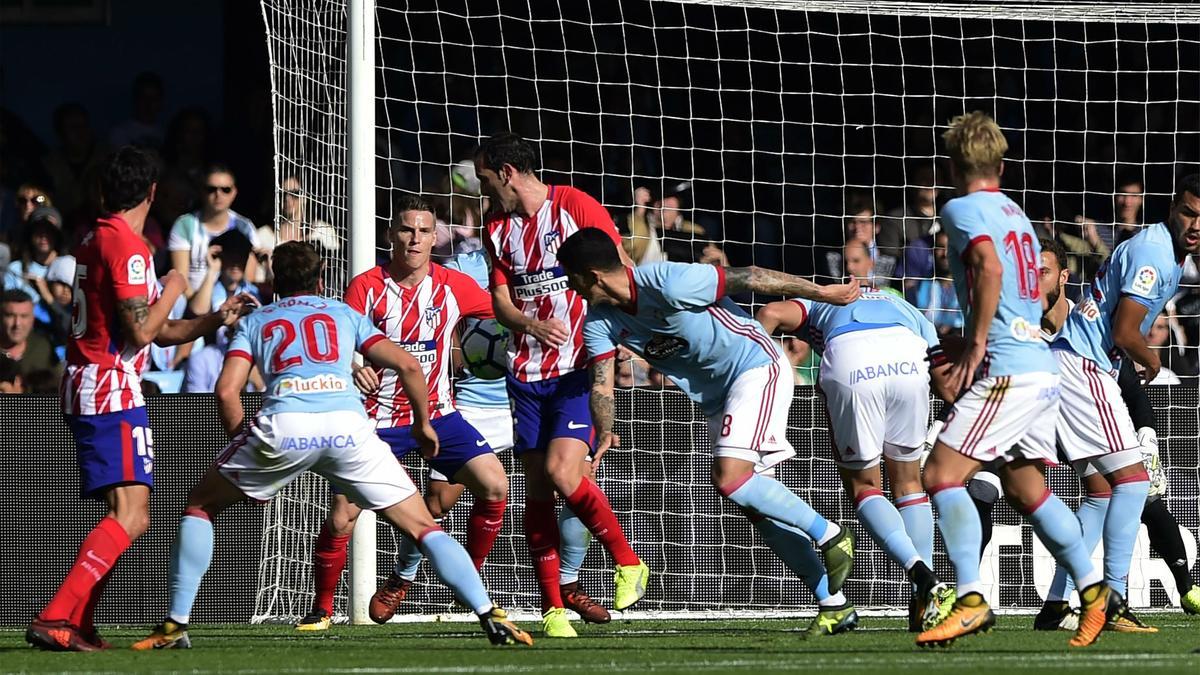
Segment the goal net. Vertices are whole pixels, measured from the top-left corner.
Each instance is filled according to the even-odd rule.
[[[951,116],[980,108],[998,119],[1010,144],[1003,185],[1039,227],[1069,243],[1073,295],[1119,238],[1132,200],[1136,223],[1165,219],[1175,178],[1200,163],[1200,7],[1187,3],[1050,2],[1022,3],[591,0],[572,1],[414,0],[375,7],[377,124],[373,157],[351,158],[346,149],[346,2],[342,0],[263,0],[273,83],[278,179],[302,181],[313,219],[324,220],[345,244],[347,185],[356,161],[375,163],[379,223],[390,218],[390,196],[410,190],[444,198],[445,250],[471,246],[471,175],[454,169],[487,134],[510,128],[537,144],[543,181],[581,187],[609,208],[638,260],[725,260],[732,265],[759,265],[828,280],[855,263],[847,240],[864,237],[875,284],[895,287],[953,327],[958,311],[941,304],[936,210],[949,194],[939,135]],[[813,597],[708,485],[709,443],[702,419],[684,396],[632,361],[624,369],[617,416],[623,447],[607,454],[598,476],[635,548],[652,569],[649,593],[636,609],[693,615],[810,612]],[[781,467],[779,477],[825,515],[856,528],[861,551],[845,592],[859,607],[891,611],[906,606],[909,585],[858,525],[832,463],[824,414],[811,384],[815,362],[796,349],[798,383],[789,436],[799,456]],[[1166,497],[1194,561],[1199,473],[1195,376],[1197,308],[1193,264],[1166,338],[1181,384],[1151,388],[1171,487]],[[327,506],[326,488],[317,477],[307,476],[267,506],[256,618],[287,621],[305,613],[311,601],[311,549]],[[982,566],[996,607],[1034,609],[1049,583],[1052,561],[1015,512],[999,505],[996,533]],[[510,505],[502,535],[484,569],[485,583],[502,606],[535,610],[537,591],[521,530],[524,481],[512,471]],[[1149,550],[1143,529],[1129,583],[1134,606],[1163,606],[1178,602],[1168,569]],[[455,611],[449,593],[423,567],[402,612],[424,615]],[[611,603],[611,564],[595,544],[585,560],[581,583],[598,600]],[[376,564],[380,581],[392,567],[396,538],[380,523]],[[330,253],[329,290],[341,289],[349,277],[344,245]],[[1055,469],[1050,484],[1072,506],[1078,503],[1077,481],[1066,469]],[[470,497],[452,513],[445,528],[461,538]],[[943,576],[953,577],[939,541],[934,565]],[[336,612],[347,608],[340,588]]]

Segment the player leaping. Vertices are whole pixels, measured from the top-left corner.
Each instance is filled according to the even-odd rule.
[[[100,192],[105,214],[76,250],[73,319],[67,349],[67,364],[61,387],[63,411],[76,440],[81,496],[106,500],[110,511],[82,541],[77,558],[56,594],[27,629],[26,640],[39,648],[66,651],[92,651],[110,646],[96,633],[92,615],[120,555],[150,527],[149,497],[153,481],[153,441],[139,379],[148,362],[151,341],[163,346],[187,343],[232,323],[248,308],[246,296],[231,297],[215,312],[196,319],[168,320],[169,310],[186,287],[186,280],[173,270],[167,274],[160,294],[151,254],[140,236],[157,186],[157,162],[150,154],[125,146],[105,161],[100,178]]]
[[[856,301],[843,307],[801,298],[770,303],[755,315],[768,334],[778,329],[799,334],[821,356],[820,387],[826,404],[835,459],[860,520],[877,544],[904,570],[915,586],[909,608],[909,631],[917,632],[933,626],[948,612],[953,600],[953,588],[938,581],[932,570],[933,520],[929,500],[921,485],[920,460],[923,450],[930,395],[928,360],[944,361],[935,326],[909,303],[889,293],[869,289]],[[881,460],[885,460],[888,480],[895,506],[882,495]],[[887,345],[886,354],[880,354],[880,345]]]
[[[573,637],[577,634],[566,618],[560,586],[555,491],[608,551],[616,564],[614,609],[623,610],[638,601],[646,591],[649,570],[629,545],[606,496],[588,476],[584,461],[591,447],[593,431],[587,402],[588,383],[581,330],[587,304],[569,287],[555,254],[562,242],[577,231],[596,228],[620,247],[620,237],[607,211],[588,194],[568,186],[543,184],[534,173],[534,147],[513,133],[501,133],[484,140],[473,158],[483,193],[491,199],[492,211],[485,223],[485,245],[492,260],[492,296],[497,319],[513,331],[509,347],[508,387],[516,425],[515,455],[521,460],[526,482],[525,532],[542,597],[544,633],[551,637]]]
[[[462,317],[492,318],[491,298],[468,276],[430,262],[436,222],[430,205],[422,198],[407,195],[398,200],[388,236],[392,251],[391,261],[354,277],[345,292],[345,304],[368,317],[373,325],[420,361],[430,396],[430,418],[440,440],[439,454],[427,461],[432,468],[469,488],[474,497],[465,545],[478,570],[498,536],[507,506],[507,474],[486,440],[455,408],[449,376],[453,333]],[[312,609],[296,627],[301,630],[323,630],[329,628],[334,593],[347,559],[347,544],[361,509],[334,489],[329,516],[316,541],[313,557],[315,592]],[[416,448],[411,431],[415,409],[397,374],[374,363],[355,371],[355,382],[367,396],[365,407],[379,434],[399,460]],[[372,603],[372,619],[384,623],[396,608]],[[390,588],[402,585],[400,577],[390,577],[384,584]]]
[[[964,484],[985,463],[999,458],[1004,465],[998,471],[1009,503],[1028,518],[1045,547],[1080,581],[1083,613],[1071,646],[1092,645],[1116,606],[1116,598],[1092,564],[1075,515],[1045,486],[1044,465],[1056,463],[1054,426],[1045,421],[1058,415],[1059,378],[1055,361],[1040,334],[1041,303],[1038,282],[1039,248],[1031,224],[1019,207],[999,191],[1007,143],[996,122],[980,111],[956,117],[944,135],[951,166],[951,177],[962,196],[948,202],[941,215],[949,237],[949,259],[959,301],[965,312],[965,345],[947,374],[948,390],[943,397],[954,401],[948,420],[939,435],[924,470],[924,484],[938,511],[940,529],[957,576],[957,602],[947,619],[916,637],[918,646],[946,645],[963,636],[988,630],[996,620],[985,599],[979,573],[981,528],[979,516]]]
[[[267,501],[308,469],[322,476],[359,506],[376,510],[403,535],[418,542],[438,574],[462,604],[473,609],[492,644],[532,643],[532,639],[508,620],[506,614],[492,604],[468,553],[458,542],[436,526],[407,473],[375,431],[352,382],[352,360],[356,349],[372,362],[394,371],[412,406],[410,430],[412,441],[428,458],[438,455],[438,437],[431,422],[425,374],[418,360],[382,335],[367,317],[340,302],[320,297],[322,261],[310,244],[290,241],[274,249],[272,263],[278,301],[245,318],[232,340],[216,390],[223,425],[232,440],[188,498],[172,553],[170,609],[166,618],[148,637],[132,645],[135,650],[191,647],[186,626],[199,585],[210,564],[213,550],[213,518],[227,507],[246,498]],[[246,425],[240,395],[252,366],[257,364],[266,382],[266,396],[257,417]]]
[[[1089,492],[1104,492],[1105,483],[1112,488],[1102,523],[1105,581],[1119,597],[1120,615],[1112,627],[1130,632],[1151,632],[1125,609],[1126,580],[1150,482],[1142,460],[1141,445],[1115,376],[1125,356],[1144,368],[1143,381],[1152,382],[1161,367],[1158,355],[1147,345],[1146,336],[1156,318],[1178,289],[1183,264],[1188,255],[1200,251],[1200,174],[1192,174],[1179,181],[1167,222],[1144,227],[1137,235],[1119,244],[1100,269],[1078,305],[1068,315],[1052,347],[1062,376],[1062,397],[1057,426],[1058,438],[1065,454],[1081,477],[1100,473],[1089,481]],[[1083,519],[1090,529],[1100,526],[1100,518]]]
[[[573,289],[591,305],[582,330],[590,359],[591,383],[590,406],[597,433],[595,458],[598,462],[612,444],[615,347],[620,343],[642,356],[698,403],[706,417],[715,447],[712,480],[720,493],[738,506],[784,563],[802,578],[818,599],[819,613],[808,630],[809,635],[835,634],[857,626],[857,612],[839,591],[853,564],[853,540],[850,530],[828,521],[772,476],[772,467],[796,454],[786,437],[788,414],[794,391],[789,363],[758,323],[725,295],[750,291],[772,295],[800,296],[837,304],[850,303],[861,293],[857,282],[823,287],[790,275],[757,268],[724,268],[706,264],[660,263],[631,268],[620,258],[620,245],[599,230],[585,229],[570,236],[557,254]],[[824,551],[828,572],[813,549],[813,541]]]

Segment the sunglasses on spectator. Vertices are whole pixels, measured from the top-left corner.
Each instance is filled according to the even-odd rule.
[[[17,197],[16,202],[20,204],[30,204],[45,205],[47,202],[47,196],[39,194],[29,197]]]
[[[206,189],[209,194],[215,194],[218,190],[225,194],[231,194],[234,188],[233,186],[224,186],[206,185]]]

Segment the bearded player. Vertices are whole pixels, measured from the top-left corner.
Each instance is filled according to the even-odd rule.
[[[161,346],[184,344],[236,321],[251,300],[244,296],[230,297],[216,312],[190,320],[167,319],[173,304],[186,289],[186,280],[173,270],[166,275],[160,293],[151,255],[141,235],[157,186],[158,163],[151,155],[131,146],[119,150],[105,162],[100,178],[101,203],[105,212],[77,249],[72,327],[67,346],[67,365],[60,389],[64,415],[76,439],[81,497],[105,500],[110,511],[82,542],[77,558],[58,591],[26,631],[26,640],[39,648],[60,651],[92,651],[110,646],[95,631],[93,612],[121,554],[150,527],[149,500],[153,482],[153,441],[139,379],[148,362],[151,341]]]
[[[1080,582],[1083,613],[1071,646],[1092,645],[1116,606],[1115,597],[1091,562],[1074,514],[1045,486],[1045,465],[1056,463],[1054,426],[1045,422],[1058,414],[1059,380],[1057,365],[1039,331],[1042,306],[1038,284],[1039,248],[1029,218],[999,189],[1007,143],[997,124],[984,113],[974,112],[954,118],[944,135],[951,168],[951,177],[962,196],[948,202],[941,215],[948,234],[948,253],[957,294],[965,313],[964,347],[945,376],[952,406],[924,469],[923,482],[939,513],[939,527],[956,572],[957,600],[948,618],[916,637],[918,646],[947,645],[964,636],[988,630],[995,622],[980,581],[981,521],[965,484],[985,463],[1000,460],[999,476],[1009,503],[1027,518],[1044,545]]]
[[[597,432],[597,462],[613,443],[613,395],[616,346],[625,345],[671,379],[701,407],[714,440],[713,484],[724,497],[738,506],[781,560],[803,579],[816,598],[820,609],[806,634],[829,635],[854,629],[858,621],[856,610],[840,591],[853,563],[853,539],[851,531],[827,520],[774,477],[772,467],[796,454],[786,437],[788,414],[794,391],[790,364],[756,321],[726,296],[747,291],[773,295],[799,296],[841,305],[851,302],[861,293],[857,282],[823,287],[790,275],[759,268],[725,268],[706,264],[658,263],[634,268],[622,260],[620,244],[594,228],[573,233],[559,250],[559,259],[573,288],[591,306],[582,330],[590,360],[591,389],[589,403]],[[814,543],[824,552],[828,572],[813,548]]]
[[[466,548],[478,571],[500,532],[506,508],[508,483],[505,471],[486,439],[455,408],[450,379],[451,347],[454,332],[462,317],[492,318],[491,296],[466,275],[430,262],[436,223],[430,204],[418,197],[406,196],[397,201],[395,220],[388,233],[393,255],[388,265],[376,267],[353,278],[345,292],[346,305],[368,317],[374,326],[416,358],[423,370],[429,395],[430,418],[440,440],[439,454],[427,460],[433,470],[470,490],[475,499],[468,522]],[[335,490],[329,516],[317,539],[314,554],[315,595],[311,612],[296,625],[299,630],[326,630],[330,625],[334,592],[346,562],[348,542],[361,508]],[[377,364],[355,370],[355,384],[367,395],[365,407],[378,432],[399,460],[416,448],[412,431],[414,406],[397,373]],[[404,580],[393,573],[385,583],[389,603],[371,603],[371,618],[381,623],[390,619],[403,596],[393,592]]]
[[[580,230],[596,229],[606,235],[620,248],[620,236],[606,210],[592,197],[570,186],[543,184],[534,173],[534,147],[514,133],[500,133],[485,140],[475,151],[474,160],[482,191],[493,206],[485,224],[485,246],[492,261],[492,298],[497,319],[513,331],[509,346],[508,389],[516,424],[515,456],[520,459],[526,482],[525,532],[542,597],[544,633],[550,637],[576,637],[566,616],[560,587],[559,534],[554,500],[556,491],[613,558],[616,566],[614,608],[622,611],[645,595],[649,571],[628,543],[606,496],[589,476],[585,460],[592,446],[593,431],[588,405],[588,387],[582,329],[587,304],[569,286],[555,254],[567,237]]]
[[[1119,244],[1100,269],[1078,305],[1069,312],[1051,348],[1062,373],[1062,399],[1056,432],[1064,453],[1088,486],[1089,494],[1111,491],[1103,517],[1083,518],[1086,539],[1099,529],[1104,546],[1104,576],[1119,600],[1119,615],[1110,622],[1110,627],[1127,632],[1154,632],[1130,614],[1125,602],[1127,577],[1143,509],[1150,490],[1150,478],[1143,464],[1142,447],[1116,376],[1126,357],[1143,368],[1143,381],[1152,382],[1160,368],[1160,359],[1145,339],[1154,321],[1177,290],[1187,256],[1200,250],[1200,173],[1179,180],[1167,221],[1143,228],[1137,235]]]

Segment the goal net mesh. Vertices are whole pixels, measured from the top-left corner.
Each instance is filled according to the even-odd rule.
[[[1115,192],[1136,181],[1141,223],[1165,219],[1175,178],[1200,162],[1200,8],[1189,4],[1067,3],[766,2],[415,0],[376,8],[377,224],[388,222],[392,196],[406,190],[445,198],[444,213],[463,237],[471,223],[469,176],[451,174],[484,135],[511,128],[536,144],[543,181],[580,187],[607,206],[639,256],[725,260],[827,279],[844,274],[844,245],[856,232],[851,216],[869,209],[874,281],[915,297],[937,292],[936,223],[921,207],[940,190],[939,206],[949,193],[939,136],[950,116],[980,109],[996,117],[1009,142],[1003,185],[1037,225],[1071,243],[1073,295],[1120,236]],[[617,412],[623,447],[606,456],[598,477],[633,545],[652,568],[650,593],[636,609],[695,614],[811,611],[812,596],[708,484],[709,444],[703,420],[684,397],[630,362]],[[335,293],[347,283],[346,7],[344,0],[263,0],[273,82],[277,178],[301,183],[311,221],[323,220],[338,237],[329,254],[328,290]],[[909,585],[857,524],[830,457],[827,424],[813,388],[798,387],[790,437],[799,456],[781,467],[778,476],[825,515],[857,529],[861,552],[845,592],[859,607],[889,610],[905,607]],[[308,475],[267,506],[256,612],[258,620],[289,620],[305,614],[312,599],[311,550],[328,505],[325,485]],[[1194,376],[1179,386],[1152,388],[1171,485],[1166,503],[1182,524],[1193,560],[1197,527],[1197,405]],[[1049,581],[1050,558],[1014,512],[998,506],[996,535],[982,569],[997,607],[1035,608]],[[506,454],[512,485],[505,528],[484,569],[485,583],[501,606],[535,610],[539,600],[522,532],[523,480]],[[1163,561],[1151,558],[1143,531],[1129,584],[1134,606],[1170,604],[1175,593]],[[1180,365],[1195,361],[1197,310],[1193,294],[1175,303],[1169,339]],[[423,566],[402,612],[427,614],[455,611],[448,591]],[[585,589],[607,605],[613,592],[609,560],[594,544],[580,576]],[[381,579],[392,567],[396,538],[380,523],[378,565]],[[1071,506],[1078,503],[1077,482],[1067,470],[1055,469],[1050,482]],[[469,495],[447,520],[446,529],[462,538]],[[812,383],[812,360],[797,367],[798,383]],[[952,578],[939,538],[936,569]],[[1195,266],[1190,265],[1184,289],[1196,292]],[[343,584],[335,611],[346,612]]]

